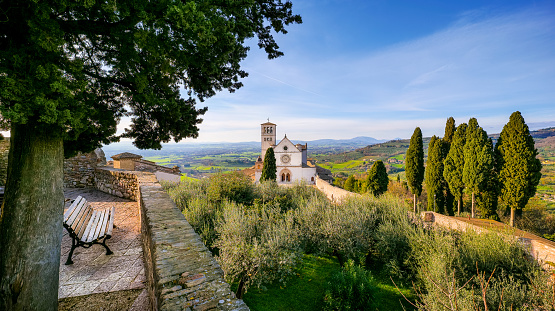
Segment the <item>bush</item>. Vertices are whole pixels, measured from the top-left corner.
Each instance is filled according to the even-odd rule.
[[[252,204],[254,197],[254,186],[249,176],[246,175],[241,172],[232,172],[230,173],[221,173],[211,176],[206,190],[208,198],[213,202],[219,203],[226,199],[239,204],[244,204],[248,205]]]
[[[355,265],[353,260],[349,260],[346,264],[342,271],[332,276],[331,281],[328,282],[324,297],[325,310],[370,310],[372,306],[373,294],[376,290],[373,284],[373,279],[369,272],[362,267]]]

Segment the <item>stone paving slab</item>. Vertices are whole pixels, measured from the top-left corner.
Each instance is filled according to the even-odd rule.
[[[106,255],[104,247],[96,244],[87,249],[80,247],[75,249],[72,258],[74,263],[70,265],[64,265],[71,248],[71,240],[65,228],[62,241],[60,272],[59,299],[99,293],[133,289],[145,289],[145,281],[143,255],[141,243],[140,220],[139,211],[137,202],[117,197],[89,188],[69,188],[64,191],[66,199],[74,199],[80,195],[87,199],[92,208],[116,207],[112,237],[105,242],[115,254]],[[143,294],[139,295],[133,306],[132,310],[140,310],[145,308],[146,298],[146,289]],[[65,210],[69,207],[70,203],[66,203]]]

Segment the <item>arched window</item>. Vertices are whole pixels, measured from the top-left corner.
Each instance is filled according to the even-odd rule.
[[[314,177],[311,177],[311,181],[314,182]]]
[[[292,181],[290,179],[290,175],[288,172],[286,176],[286,181],[288,182]]]
[[[281,181],[284,182],[286,178],[286,176],[284,172],[281,177]]]

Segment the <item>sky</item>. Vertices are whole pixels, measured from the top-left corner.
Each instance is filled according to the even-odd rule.
[[[197,106],[208,108],[197,139],[185,139],[184,143],[199,142],[231,142],[258,141],[260,137],[260,124],[269,120],[277,125],[277,137],[282,138],[286,133],[290,139],[305,141],[320,139],[347,139],[359,136],[369,136],[378,139],[410,138],[415,128],[420,126],[424,136],[443,135],[446,119],[452,116],[459,125],[474,116],[488,133],[499,133],[512,112],[519,110],[532,130],[555,125],[555,1],[498,1],[342,0],[292,0],[294,13],[302,15],[303,24],[289,26],[287,35],[274,35],[285,56],[269,61],[264,52],[258,49],[255,41],[250,41],[251,51],[241,65],[250,75],[242,81],[245,86],[234,93],[223,91]]]

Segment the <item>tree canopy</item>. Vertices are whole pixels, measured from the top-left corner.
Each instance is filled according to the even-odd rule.
[[[389,179],[387,174],[387,170],[384,164],[381,160],[377,160],[379,161],[374,162],[371,168],[368,173],[366,181],[367,189],[376,196],[378,196],[386,192],[389,184]]]
[[[411,192],[414,194],[414,210],[416,213],[416,198],[421,194],[422,190],[422,184],[424,177],[424,156],[422,134],[421,130],[418,126],[411,137],[409,147],[407,151],[406,158],[406,175]]]
[[[277,179],[277,169],[275,155],[273,148],[269,147],[266,151],[264,159],[262,171],[260,179],[260,182],[267,180],[274,181],[278,180]]]
[[[462,199],[465,187],[462,176],[463,176],[463,171],[465,159],[464,156],[464,148],[466,141],[466,132],[467,124],[462,122],[457,128],[453,137],[453,140],[448,153],[444,161],[444,169],[443,174],[451,192],[457,201],[458,208],[457,213],[460,214],[462,205]]]
[[[530,198],[535,194],[537,186],[541,177],[541,163],[536,157],[538,153],[535,148],[534,141],[524,120],[520,112],[516,111],[511,115],[508,123],[504,126],[496,145],[496,162],[501,184],[501,198],[511,210],[511,225],[514,225],[515,212],[519,212],[523,209]]]
[[[428,149],[428,155],[425,173],[426,188],[428,197],[428,209],[436,212],[443,213],[445,212],[444,207],[445,200],[443,182],[443,172],[444,168],[443,161],[443,141],[434,135],[430,141]]]

